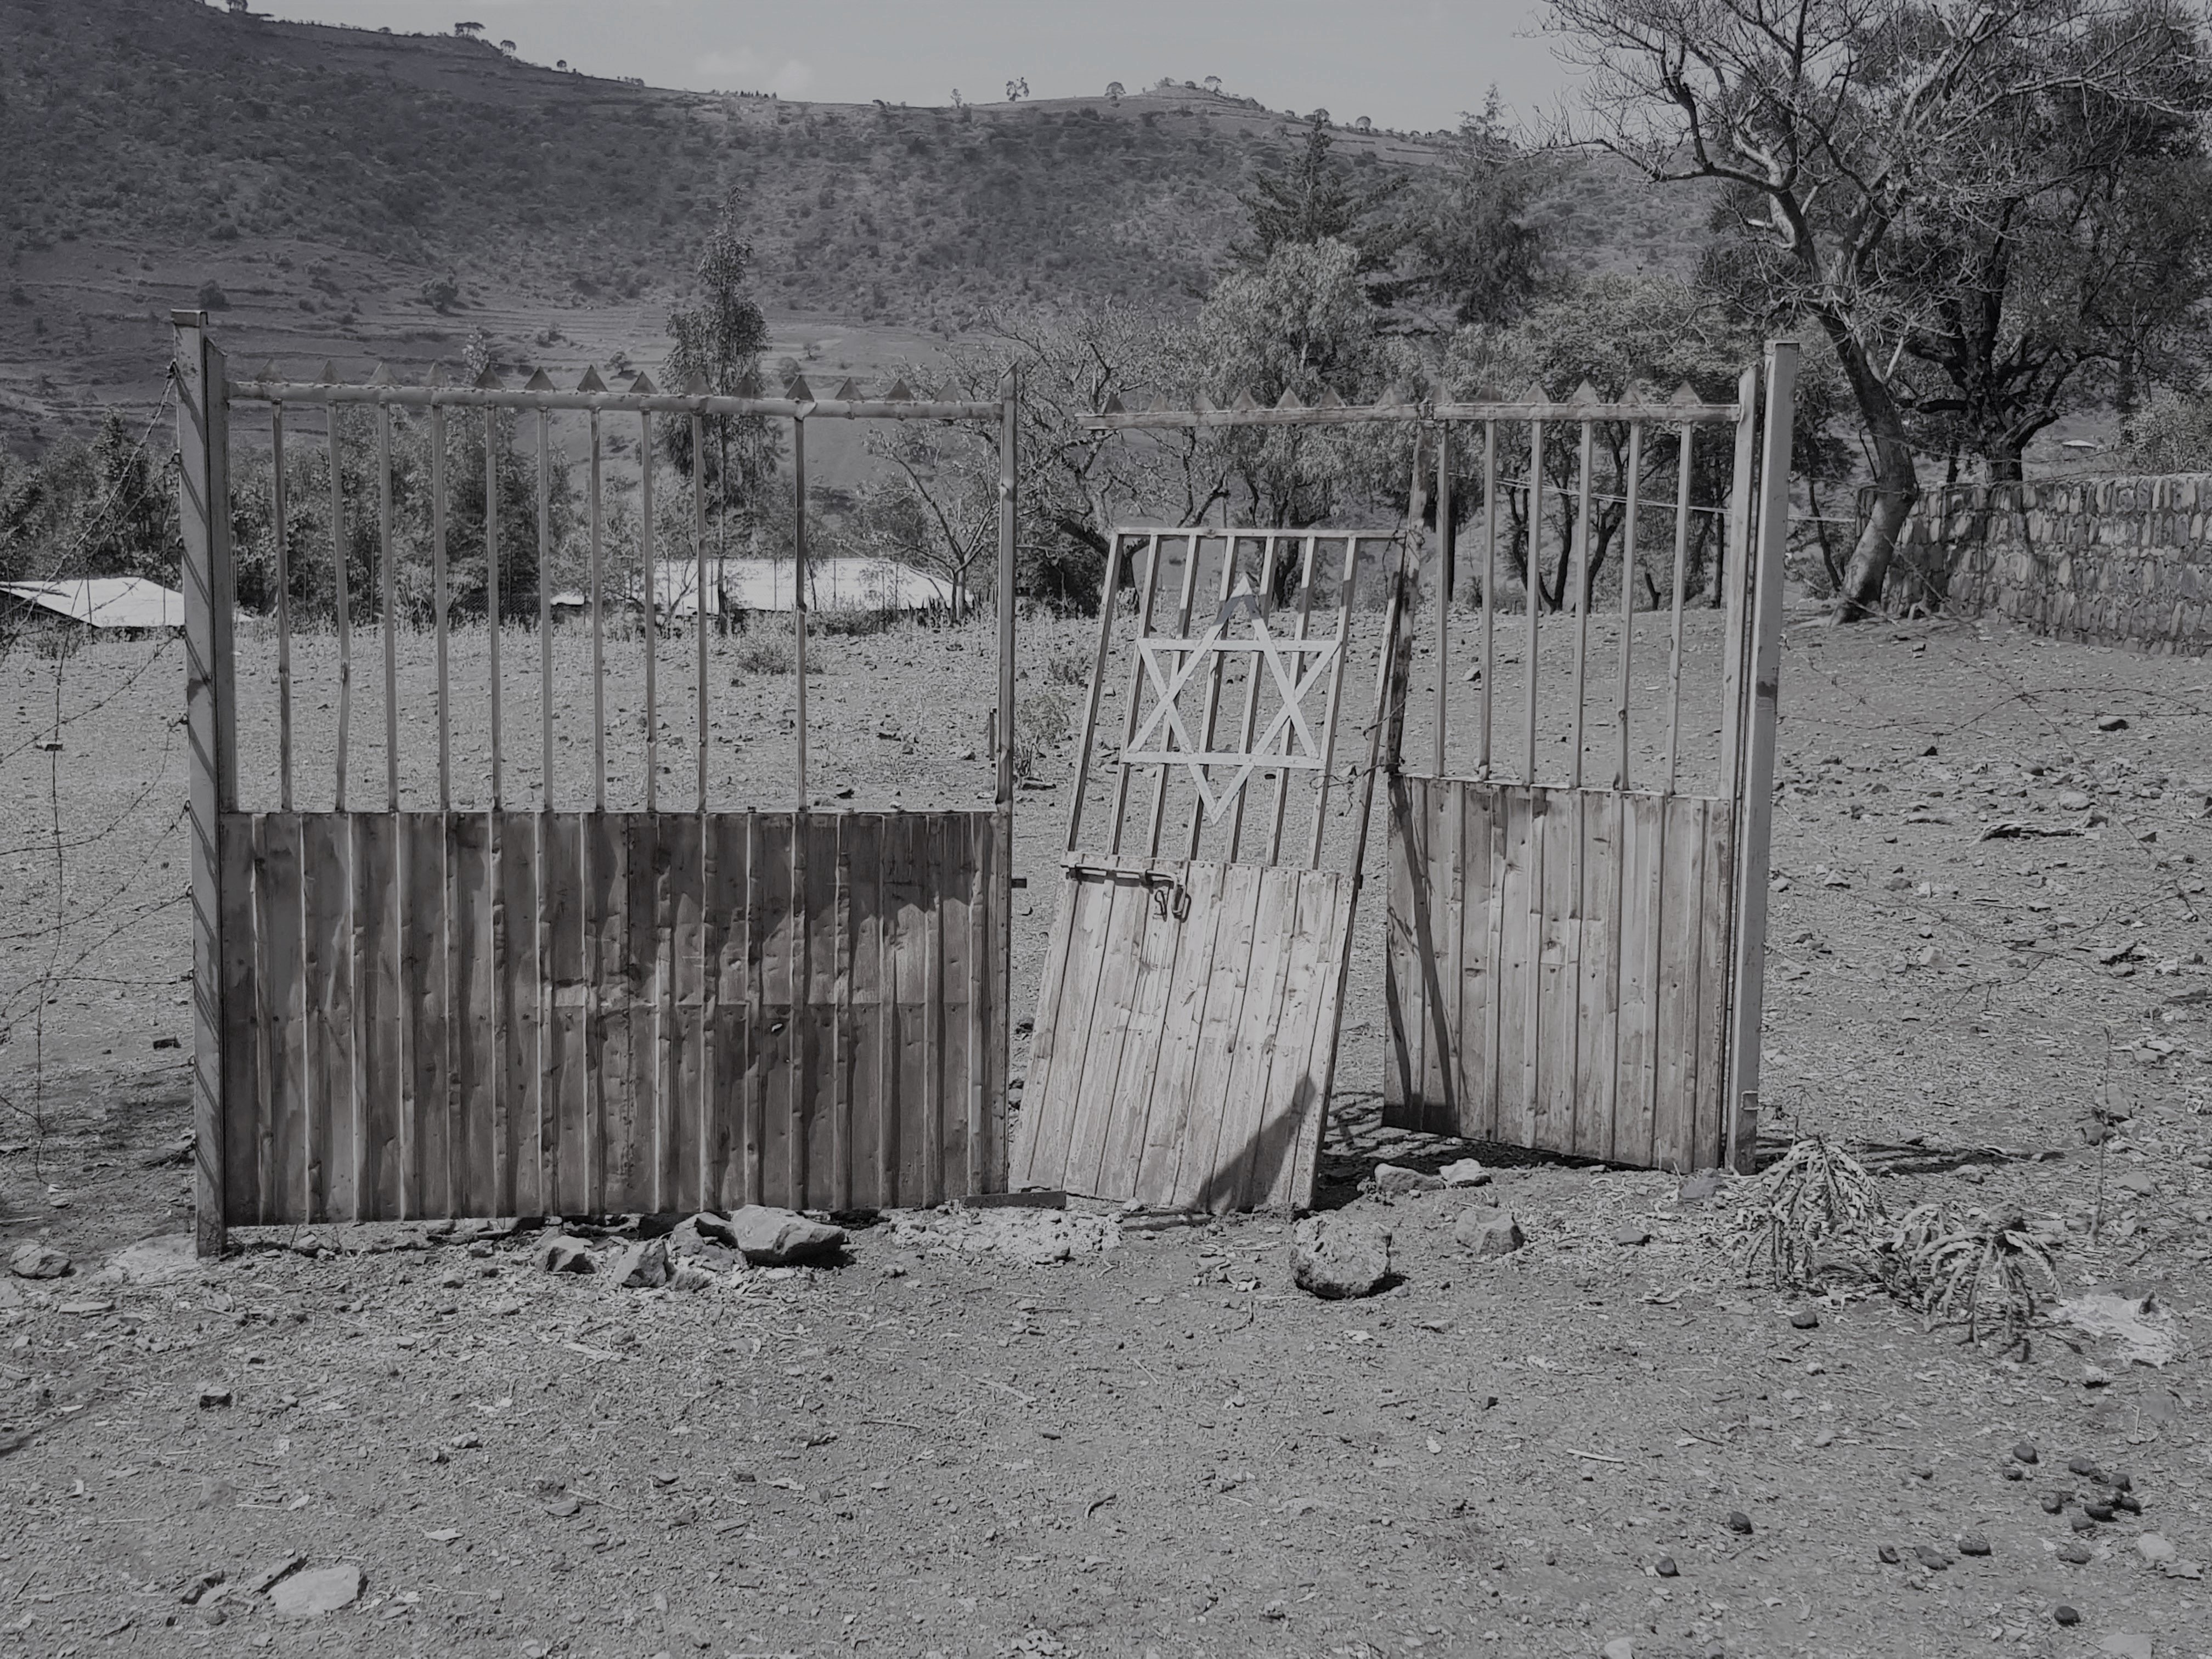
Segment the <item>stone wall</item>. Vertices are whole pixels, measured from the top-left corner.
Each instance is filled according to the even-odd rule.
[[[1899,611],[1918,607],[1967,616],[1996,613],[2051,637],[2135,647],[2158,654],[2203,654],[2212,650],[2212,473],[2033,482],[2019,484],[1929,490],[1909,521],[1889,578],[1887,599]]]

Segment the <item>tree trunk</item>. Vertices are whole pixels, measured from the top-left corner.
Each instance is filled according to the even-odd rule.
[[[1821,318],[1850,384],[1875,451],[1873,510],[1845,565],[1833,613],[1835,622],[1859,621],[1880,616],[1884,586],[1899,536],[1920,494],[1914,460],[1899,410],[1887,384],[1874,371],[1861,344],[1841,318]]]

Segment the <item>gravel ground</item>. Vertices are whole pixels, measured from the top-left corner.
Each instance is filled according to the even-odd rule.
[[[1826,1655],[2212,1653],[2200,1563],[2212,1557],[2200,1407],[2212,1204],[2203,882],[2212,741],[2201,667],[1951,623],[1829,630],[1800,622],[1785,648],[1763,1152],[1817,1129],[1863,1158],[1893,1212],[1921,1201],[2022,1214],[2052,1242],[2064,1296],[2124,1296],[2180,1353],[2160,1366],[2065,1322],[2002,1359],[1874,1294],[1799,1300],[1743,1281],[1731,1242],[1751,1182],[1684,1203],[1674,1180],[1381,1131],[1380,916],[1364,921],[1321,1199],[1325,1225],[1365,1217],[1393,1231],[1395,1285],[1372,1300],[1323,1304],[1293,1289],[1285,1218],[1154,1228],[1102,1216],[902,1217],[859,1228],[836,1267],[707,1271],[699,1289],[639,1290],[537,1270],[529,1230],[385,1228],[264,1237],[206,1267],[179,1253],[191,1201],[179,1037],[187,1038],[180,652],[137,643],[0,659],[0,1245],[49,1245],[75,1263],[67,1277],[0,1282],[0,1639],[30,1655],[253,1650],[392,1654],[1420,1654]],[[991,658],[981,634],[900,633],[824,642],[817,788],[917,805],[980,798]],[[781,801],[791,677],[746,672],[737,640],[717,643],[718,794]],[[1068,767],[1063,746],[1023,797],[1017,983],[1035,983]],[[1471,1152],[1495,1171],[1488,1188],[1386,1197],[1366,1189],[1377,1158],[1431,1170]],[[2039,1500],[2111,1497],[2073,1458],[2127,1474],[2142,1508],[2080,1534]],[[319,1618],[279,1617],[287,1584],[346,1563],[362,1570],[358,1597]],[[1520,1218],[1525,1249],[1480,1261],[1452,1238],[1463,1211],[1495,1202]],[[1025,698],[1046,690],[1087,628],[1040,623],[1024,636]],[[366,688],[356,707],[356,801],[379,801],[380,714]],[[272,725],[249,699],[241,769],[269,776]],[[302,690],[301,754],[327,766],[330,713]],[[404,711],[419,728],[426,647],[405,641]],[[265,690],[274,646],[247,639],[240,678]],[[483,744],[458,707],[457,776]],[[1409,753],[1425,754],[1425,696],[1416,696]]]

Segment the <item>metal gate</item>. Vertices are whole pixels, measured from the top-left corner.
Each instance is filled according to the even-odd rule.
[[[643,1211],[757,1202],[828,1208],[924,1203],[1004,1188],[1012,773],[1014,386],[991,402],[790,387],[779,398],[660,392],[644,374],[617,393],[587,369],[580,386],[400,386],[381,371],[368,384],[230,379],[201,313],[175,313],[185,549],[199,1249],[220,1250],[227,1224]],[[703,465],[692,467],[689,592],[696,637],[693,799],[663,808],[659,669],[667,575],[641,533],[626,589],[606,518],[606,422],[629,416],[649,458],[656,419],[685,419],[696,457],[709,417],[789,420],[795,483],[794,567],[806,566],[805,434],[812,419],[917,419],[989,422],[1000,457],[995,797],[986,805],[931,812],[825,809],[807,793],[806,583],[794,582],[794,799],[781,811],[710,800],[714,735],[708,632],[710,582]],[[239,410],[265,408],[273,491],[276,765],[247,802],[240,791],[231,445]],[[588,421],[588,809],[556,805],[556,742],[577,750],[580,717],[556,711],[585,677],[556,665],[550,425],[561,411]],[[402,697],[392,455],[395,410],[427,423],[433,679]],[[515,540],[536,535],[537,629],[514,631],[510,652],[537,652],[535,676],[502,672],[501,628],[489,629],[488,678],[457,690],[449,662],[456,579],[487,582],[486,614],[500,617],[499,574]],[[383,789],[378,810],[349,805],[355,746],[354,605],[368,603],[380,652]],[[642,650],[642,741],[613,760],[641,762],[643,811],[608,811],[608,653]],[[373,596],[351,572],[337,411],[372,410],[376,440]],[[295,697],[293,592],[307,561],[331,561],[335,671],[313,706]],[[328,446],[327,538],[292,546],[285,416],[315,410]],[[448,558],[449,422],[483,423],[482,537],[470,571]],[[530,418],[537,441],[536,524],[502,527],[492,424]],[[509,753],[502,708],[526,684],[538,706],[538,743]],[[653,468],[639,468],[638,523],[654,526]],[[641,639],[615,638],[611,596],[625,598]],[[295,750],[325,743],[331,769],[295,767]],[[311,708],[316,735],[295,738],[295,711]]]
[[[1331,1075],[1381,726],[1379,674],[1360,790],[1332,814],[1332,786],[1364,550],[1403,546],[1395,533],[1182,529],[1115,531],[1110,540],[1054,928],[1042,987],[1012,1182],[1165,1208],[1224,1210],[1308,1203]],[[1124,697],[1102,836],[1082,835],[1107,696]],[[1108,687],[1125,566],[1133,566],[1138,589],[1124,684]]]
[[[1765,354],[1764,439],[1753,501],[1760,374],[1747,369],[1732,404],[1702,404],[1692,392],[1606,403],[1587,385],[1572,400],[1439,404],[1438,525],[1445,530],[1432,605],[1433,723],[1431,769],[1391,778],[1388,1001],[1392,1050],[1383,1119],[1393,1126],[1674,1170],[1750,1165],[1755,1142],[1770,816],[1796,345],[1779,342]],[[1482,560],[1474,659],[1465,679],[1452,670],[1454,429],[1478,433]],[[1637,696],[1638,575],[1647,528],[1654,562],[1673,572],[1663,611],[1655,580],[1641,631],[1666,633],[1656,697]],[[1611,545],[1621,572],[1610,676],[1591,659],[1595,561]],[[1695,549],[1721,542],[1722,610],[1717,633],[1683,608]],[[1517,661],[1501,633],[1496,595],[1509,563],[1520,569]],[[1471,769],[1454,774],[1449,715],[1473,702]],[[1559,599],[1549,628],[1541,622],[1547,586]],[[1515,727],[1501,733],[1492,716],[1510,708]]]

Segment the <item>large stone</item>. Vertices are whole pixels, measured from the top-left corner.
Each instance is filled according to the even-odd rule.
[[[70,1259],[58,1249],[40,1243],[29,1243],[19,1246],[9,1256],[9,1271],[17,1277],[31,1279],[49,1279],[66,1275],[71,1269]]]
[[[1376,1164],[1372,1174],[1373,1190],[1379,1195],[1395,1196],[1442,1189],[1446,1183],[1441,1177],[1408,1167],[1385,1162]]]
[[[784,1266],[835,1255],[848,1239],[843,1228],[813,1221],[790,1210],[759,1206],[744,1206],[732,1212],[723,1227],[724,1241],[757,1266]],[[712,1237],[702,1224],[702,1234]]]
[[[1326,1300],[1370,1297],[1382,1288],[1390,1274],[1390,1231],[1370,1222],[1340,1215],[1326,1218],[1311,1217],[1297,1224],[1292,1244],[1293,1279],[1299,1288]]]
[[[1480,1260],[1504,1257],[1522,1248],[1527,1240],[1516,1216],[1506,1211],[1476,1207],[1465,1212],[1455,1227],[1454,1237],[1460,1244],[1474,1252]]]
[[[587,1273],[597,1270],[586,1241],[565,1234],[553,1236],[540,1244],[536,1254],[537,1265],[543,1270],[552,1273]]]
[[[1474,1158],[1457,1159],[1443,1166],[1438,1172],[1445,1186],[1452,1188],[1470,1188],[1487,1184],[1492,1178],[1489,1171]]]
[[[666,1283],[671,1273],[666,1248],[659,1238],[631,1243],[618,1257],[611,1270],[617,1285],[623,1288],[656,1288]]]
[[[302,1620],[320,1617],[350,1605],[358,1599],[365,1584],[362,1569],[356,1563],[343,1563],[337,1565],[295,1574],[276,1584],[270,1596],[271,1612],[279,1619]]]

